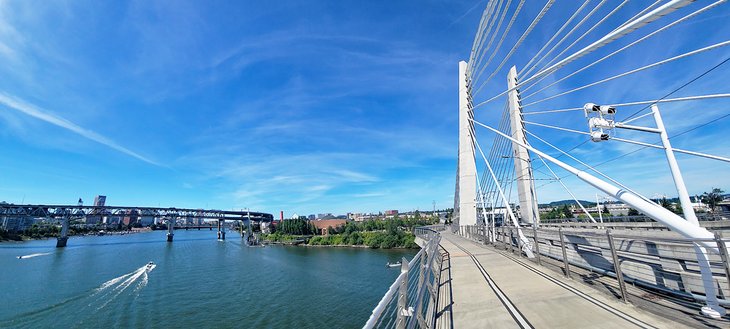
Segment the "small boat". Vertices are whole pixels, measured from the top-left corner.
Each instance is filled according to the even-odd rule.
[[[18,259],[22,259],[24,257],[22,256],[17,256]]]
[[[386,267],[392,268],[393,267],[399,267],[403,264],[400,262],[392,263],[388,262],[386,265]]]
[[[150,269],[155,266],[155,263],[151,261],[147,263],[146,268],[147,269],[149,270]]]

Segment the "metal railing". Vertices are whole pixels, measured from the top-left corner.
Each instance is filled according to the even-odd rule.
[[[369,319],[363,328],[433,328],[435,323],[443,260],[439,251],[440,235],[437,228],[420,227],[414,229],[414,234],[425,243],[419,252],[409,261],[404,257],[401,262],[401,272],[390,287],[373,311]]]
[[[558,267],[567,278],[576,275],[599,277],[603,282],[614,287],[617,297],[627,303],[632,296],[627,289],[627,284],[679,298],[706,301],[706,296],[697,258],[695,246],[711,244],[717,246],[715,252],[707,252],[717,299],[726,309],[730,304],[730,268],[728,251],[729,239],[716,232],[714,239],[688,239],[667,231],[623,231],[607,229],[570,229],[563,227],[533,229],[527,226],[521,230],[532,242],[532,250],[536,256],[531,260],[539,265]],[[493,235],[483,226],[463,226],[457,231],[464,237],[483,244],[489,244],[499,249],[507,250],[520,256],[524,255],[514,227],[496,227]]]

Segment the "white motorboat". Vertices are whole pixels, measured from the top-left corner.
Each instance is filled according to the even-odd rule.
[[[388,262],[386,265],[386,267],[392,268],[393,267],[399,267],[403,264],[400,262],[392,263]]]

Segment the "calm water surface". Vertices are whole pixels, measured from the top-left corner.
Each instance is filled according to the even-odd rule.
[[[270,246],[266,247],[245,247],[232,231],[225,242],[216,241],[214,231],[176,231],[174,243],[166,243],[163,230],[122,236],[82,237],[69,239],[67,248],[55,249],[55,239],[17,243],[9,242],[0,243],[0,328],[199,328],[204,327],[227,328],[359,328],[365,323],[373,308],[398,274],[398,269],[385,269],[385,263],[414,255],[415,251]],[[150,260],[156,264],[150,271],[144,267]]]

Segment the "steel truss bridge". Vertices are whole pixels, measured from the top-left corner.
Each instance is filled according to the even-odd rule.
[[[93,206],[65,205],[22,205],[0,204],[0,217],[10,216],[51,218],[62,219],[68,216],[72,218],[84,217],[88,215],[117,216],[128,216],[143,217],[147,216],[182,219],[193,218],[235,220],[250,219],[256,221],[273,221],[273,215],[268,213],[258,212],[216,210],[200,209],[176,208],[146,207],[124,206],[105,206],[101,207]]]
[[[250,225],[250,221],[259,222],[269,222],[273,221],[273,215],[261,212],[245,211],[175,208],[120,206],[95,206],[73,205],[24,205],[0,204],[0,218],[13,217],[23,217],[57,219],[62,222],[62,228],[56,247],[65,247],[68,239],[69,220],[91,216],[147,217],[162,218],[167,224],[168,231],[167,240],[173,242],[175,223],[179,219],[189,219],[194,218],[211,219],[217,221],[218,237],[225,240],[225,221],[241,221],[246,222]]]
[[[458,107],[459,137],[452,231],[451,250],[470,255],[479,269],[471,279],[450,283],[468,285],[485,278],[491,286],[498,284],[489,277],[490,266],[508,265],[482,263],[462,238],[493,248],[511,250],[540,265],[553,260],[569,278],[576,267],[616,278],[623,287],[625,279],[657,291],[694,300],[697,312],[709,319],[728,319],[726,306],[730,305],[730,274],[728,240],[721,236],[728,223],[706,228],[698,221],[676,153],[681,155],[697,169],[698,164],[709,168],[703,174],[713,177],[730,177],[730,160],[725,149],[675,138],[727,118],[729,66],[730,24],[715,24],[714,31],[701,30],[698,23],[726,16],[730,10],[725,0],[707,1],[674,0],[631,3],[627,1],[534,1],[490,0],[483,11],[468,59],[458,64]],[[648,230],[639,234],[624,227],[602,224],[602,215],[579,200],[587,195],[599,205],[604,197],[625,204],[654,221],[664,230]],[[538,199],[555,200],[556,195],[566,195],[582,212],[583,228],[541,223]],[[680,205],[673,211],[639,191],[652,190],[644,182],[636,184],[636,176],[657,182],[670,177]],[[426,317],[434,322],[414,321],[406,303],[392,303],[395,327],[402,328],[441,326],[438,316]],[[533,327],[528,320],[507,300],[501,300],[521,328]],[[376,327],[391,320],[381,304],[365,327]],[[671,47],[668,40],[683,40],[682,46]],[[722,138],[718,132],[708,132],[708,139]],[[385,296],[397,301],[395,287]],[[622,287],[620,299],[627,301],[626,288]],[[408,301],[409,293],[401,290],[401,296]],[[526,288],[529,283],[509,282]],[[526,6],[543,5],[527,11]],[[450,312],[433,306],[436,312]],[[692,113],[675,114],[683,109]],[[694,149],[678,148],[674,143]]]

